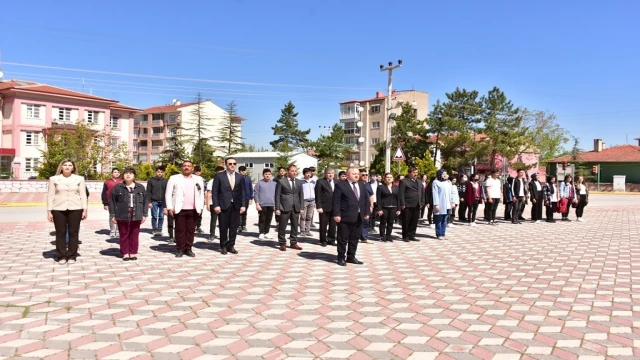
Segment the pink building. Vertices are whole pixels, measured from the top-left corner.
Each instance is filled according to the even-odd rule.
[[[2,135],[0,139],[0,174],[5,177],[10,173],[14,179],[27,179],[37,175],[37,169],[42,162],[41,150],[45,150],[44,132],[55,124],[72,126],[79,121],[94,125],[96,130],[111,130],[112,135],[111,139],[113,146],[126,142],[131,158],[133,154],[133,137],[134,115],[139,109],[123,105],[114,100],[34,82],[15,80],[0,81],[0,112],[2,116]],[[110,169],[98,169],[97,171],[110,171]]]

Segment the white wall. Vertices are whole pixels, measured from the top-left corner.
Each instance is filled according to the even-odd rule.
[[[202,104],[204,108],[204,113],[209,119],[206,126],[208,131],[204,132],[206,137],[212,137],[217,136],[222,126],[224,119],[227,115],[226,111],[217,105],[210,101],[207,101]],[[198,105],[192,105],[180,109],[182,124],[183,129],[186,128],[193,128],[195,124],[195,120],[191,114],[192,110]],[[221,144],[213,140],[209,142],[214,148],[218,148]],[[192,145],[187,145],[186,150],[190,153],[192,149]],[[223,153],[216,153],[216,155],[221,156],[226,155]],[[190,132],[187,131],[186,134],[195,135],[192,131]],[[240,137],[242,128],[240,124]]]

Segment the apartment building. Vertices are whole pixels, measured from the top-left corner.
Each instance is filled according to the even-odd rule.
[[[385,114],[388,98],[383,92],[377,92],[374,98],[362,100],[352,100],[340,103],[340,121],[344,128],[346,144],[353,146],[346,160],[352,164],[368,168],[376,155],[376,145],[380,142],[384,142],[387,134],[387,120]],[[427,92],[412,90],[404,90],[400,91],[394,90],[391,97],[391,117],[401,114],[403,104],[407,102],[411,104],[418,119],[424,119],[428,116],[429,96]]]
[[[139,109],[123,105],[114,100],[43,84],[19,80],[1,80],[0,85],[0,111],[2,119],[2,135],[0,139],[0,173],[15,179],[27,179],[37,176],[37,170],[42,161],[42,153],[46,146],[43,134],[55,124],[64,125],[72,129],[79,120],[91,125],[98,131],[111,131],[111,141],[114,146],[126,142],[131,157],[133,153],[133,143],[132,139],[134,115]],[[96,171],[111,171],[97,166]]]
[[[152,164],[158,161],[165,147],[169,146],[170,138],[181,131],[187,139],[190,135],[195,135],[194,130],[196,119],[193,112],[199,103],[195,102],[183,103],[179,100],[174,99],[171,104],[157,106],[145,109],[135,117],[133,132],[133,139],[134,162]],[[227,115],[226,111],[207,99],[201,103],[204,116],[206,120],[204,126],[204,137],[212,137],[216,136],[221,127],[223,122]],[[242,122],[246,119],[238,116],[234,123],[239,129],[239,137],[241,137]],[[192,152],[193,144],[186,143],[185,147],[188,154]],[[215,149],[221,145],[211,139],[210,143]],[[217,156],[224,156],[224,153],[216,153]]]

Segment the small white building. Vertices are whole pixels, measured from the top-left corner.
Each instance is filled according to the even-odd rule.
[[[251,178],[254,183],[262,178],[262,170],[269,167],[275,174],[277,172],[277,168],[275,164],[277,158],[282,155],[279,152],[271,151],[265,152],[245,152],[232,155],[238,161],[237,169],[241,166],[246,166]],[[291,156],[291,163],[298,167],[298,178],[303,178],[302,169],[310,167],[318,167],[318,159],[303,152],[295,153]]]

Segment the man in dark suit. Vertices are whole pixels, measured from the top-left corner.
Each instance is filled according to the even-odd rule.
[[[243,176],[235,171],[237,163],[236,158],[230,157],[225,159],[226,171],[217,174],[213,182],[212,195],[212,204],[215,213],[219,215],[220,229],[220,238],[221,252],[224,256],[229,252],[235,254],[239,253],[235,250],[235,242],[239,225],[240,215],[246,211],[247,203]]]
[[[525,169],[517,169],[517,177],[513,181],[512,189],[511,190],[513,198],[512,219],[512,224],[521,224],[522,219],[522,214],[525,206],[525,202],[528,196],[528,192],[527,183],[525,177]]]
[[[333,198],[333,211],[334,219],[338,225],[338,246],[337,244],[338,257],[337,262],[339,266],[346,266],[347,262],[354,264],[364,264],[355,257],[363,223],[369,219],[370,211],[370,199],[368,195],[364,184],[358,181],[359,177],[359,171],[355,168],[349,168],[347,172],[347,180],[336,183]]]
[[[335,181],[334,179],[335,173],[334,169],[327,167],[324,172],[324,178],[318,180],[315,187],[315,195],[316,209],[319,214],[320,227],[319,229],[321,246],[326,247],[328,242],[331,246],[335,245],[336,223],[333,217],[333,195],[335,187]]]
[[[297,250],[303,250],[297,243],[297,238],[299,226],[300,215],[304,214],[303,206],[304,200],[302,181],[296,178],[297,172],[297,167],[291,163],[288,167],[286,176],[276,181],[275,203],[276,215],[280,217],[278,228],[278,238],[280,251],[286,251],[286,240],[285,235],[287,224],[291,221],[290,238],[290,248]]]
[[[420,213],[420,209],[424,202],[424,196],[421,181],[417,180],[418,173],[417,169],[413,167],[409,169],[408,177],[399,182],[399,205],[402,212],[402,237],[404,242],[413,241],[419,241],[416,237],[417,226]]]

